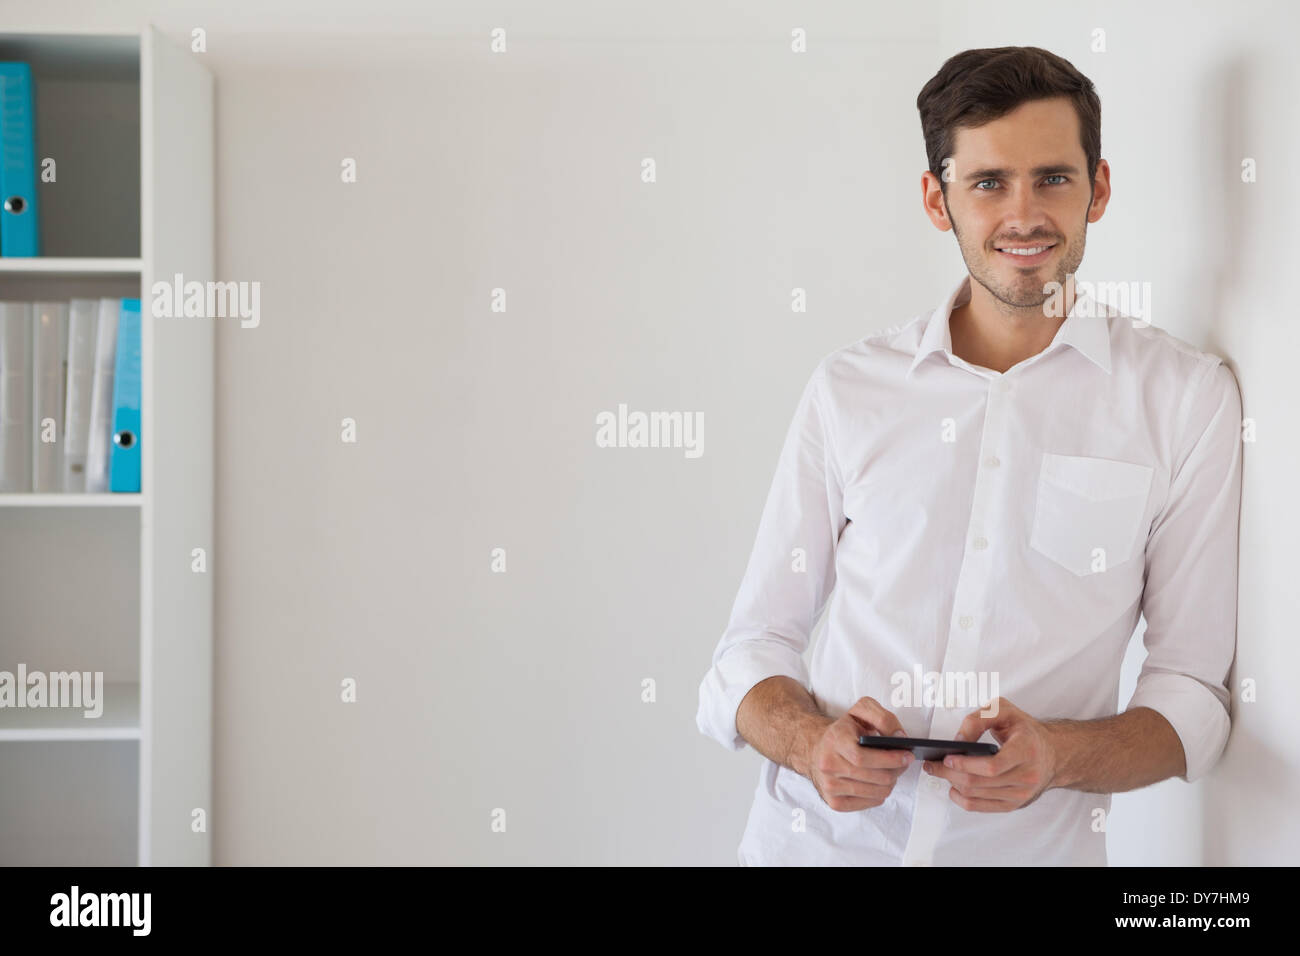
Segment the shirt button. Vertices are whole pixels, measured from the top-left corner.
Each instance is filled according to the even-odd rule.
[[[942,789],[943,785],[943,781],[941,778],[931,776],[928,781],[929,788],[936,791]]]
[[[995,456],[991,456],[986,459],[986,467],[995,468],[999,466],[1000,460]]]
[[[970,628],[973,623],[973,618],[968,615],[962,615],[959,619],[958,623],[961,628],[966,629]]]
[[[920,860],[916,860],[909,863],[910,866],[918,867],[929,866],[931,865],[928,862]]]
[[[981,536],[974,539],[973,545],[976,550],[982,550],[988,547],[988,540]]]

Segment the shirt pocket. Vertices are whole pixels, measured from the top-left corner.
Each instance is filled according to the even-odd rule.
[[[1148,466],[1117,460],[1043,453],[1029,547],[1080,577],[1094,574],[1094,550],[1101,548],[1104,554],[1104,564],[1096,570],[1113,568],[1133,557],[1154,469]]]

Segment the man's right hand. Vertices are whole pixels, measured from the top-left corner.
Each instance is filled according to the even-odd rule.
[[[861,746],[857,741],[859,734],[905,735],[898,718],[870,697],[862,697],[841,717],[825,725],[811,746],[808,775],[826,804],[835,811],[846,812],[867,809],[881,805],[889,796],[898,778],[913,762],[911,751],[887,750]]]

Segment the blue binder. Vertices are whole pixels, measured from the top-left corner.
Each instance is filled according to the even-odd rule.
[[[26,63],[4,62],[0,64],[0,257],[34,257],[39,255],[38,218],[32,84],[30,67]]]
[[[140,492],[141,474],[140,430],[141,426],[141,300],[136,299],[122,299],[118,328],[113,389],[112,440],[109,463],[109,492]]]

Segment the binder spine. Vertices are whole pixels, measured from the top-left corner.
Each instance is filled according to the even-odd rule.
[[[24,63],[0,63],[0,257],[34,257],[39,255],[39,240],[32,83],[30,67]]]
[[[122,299],[117,344],[116,367],[114,375],[113,430],[110,451],[109,490],[113,492],[140,492],[141,454],[140,448],[142,363],[141,358],[141,314],[140,299]]]
[[[30,429],[31,425],[32,325],[32,306],[28,303],[0,303],[0,493],[30,492],[32,479]]]

